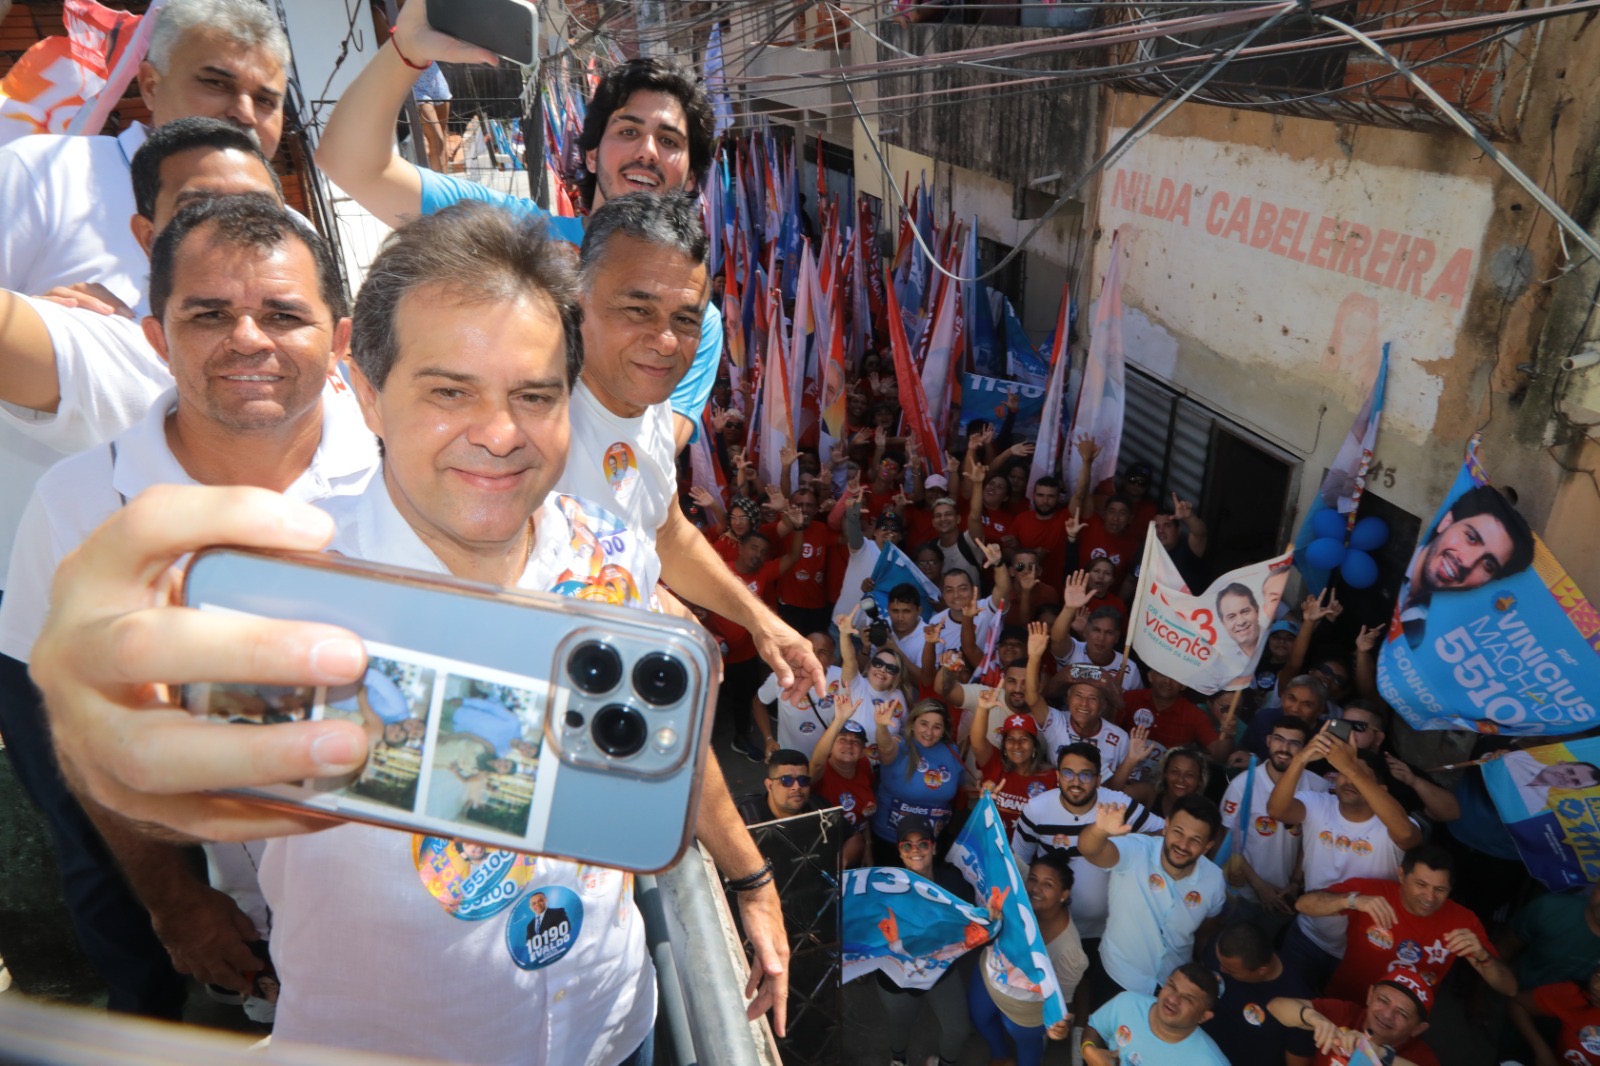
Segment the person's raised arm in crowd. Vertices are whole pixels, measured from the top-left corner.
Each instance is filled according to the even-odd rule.
[[[1359,629],[1355,642],[1356,651],[1353,668],[1353,686],[1358,694],[1370,698],[1378,698],[1376,658],[1376,652],[1385,630],[1383,625],[1369,627],[1363,626]]]
[[[1132,832],[1133,826],[1126,820],[1127,804],[1101,803],[1097,805],[1095,822],[1081,831],[1078,840],[1078,846],[1081,856],[1095,866],[1105,869],[1115,867],[1120,858],[1120,852],[1115,843],[1115,838]]]
[[[1459,800],[1453,792],[1440,786],[1391,753],[1383,752],[1383,758],[1395,780],[1411,789],[1422,803],[1424,812],[1428,818],[1437,823],[1452,822],[1462,818],[1462,811]]]
[[[1189,549],[1197,559],[1204,557],[1208,546],[1208,529],[1204,522],[1194,511],[1193,503],[1179,498],[1177,494],[1172,493],[1174,518],[1185,526],[1187,533],[1187,542]]]
[[[1028,625],[1026,677],[1024,695],[1030,712],[1042,730],[1048,719],[1050,709],[1043,696],[1042,664],[1046,654],[1050,649],[1049,633],[1043,623],[1035,622]]]
[[[887,767],[896,760],[900,749],[900,738],[892,732],[895,707],[893,701],[884,700],[878,703],[874,709],[875,739],[880,766]]]
[[[816,744],[810,756],[810,773],[814,782],[820,782],[831,755],[834,743],[846,723],[852,719],[857,705],[847,691],[842,690],[834,696],[834,715]]]
[[[1078,477],[1074,485],[1070,508],[1076,514],[1095,514],[1095,509],[1091,495],[1091,481],[1094,462],[1100,451],[1099,445],[1088,434],[1082,434],[1075,445],[1082,460]]]
[[[1051,645],[1050,650],[1057,659],[1065,659],[1071,654],[1075,640],[1071,631],[1072,623],[1091,597],[1086,569],[1070,574],[1064,586],[1062,607],[1050,629]]]
[[[855,607],[848,614],[842,614],[836,617],[836,622],[839,632],[838,646],[841,672],[841,688],[847,691],[860,675],[860,670],[854,638],[857,632],[854,625],[854,620],[859,607]]]
[[[969,487],[969,493],[967,515],[967,534],[981,547],[984,543],[982,514],[983,504],[982,486],[987,475],[987,467],[981,463],[968,461],[964,475]]]
[[[728,520],[726,511],[718,494],[700,486],[689,486],[688,494],[692,502],[701,507],[711,524],[706,532],[713,540],[728,532]]]
[[[980,769],[984,767],[997,749],[989,740],[988,735],[992,711],[1001,702],[1001,692],[994,688],[986,688],[979,694],[975,713],[971,717],[968,740],[974,763]]]
[[[1336,620],[1343,612],[1343,605],[1339,603],[1336,593],[1330,585],[1319,594],[1307,595],[1302,603],[1302,623],[1285,666],[1279,673],[1279,685],[1283,685],[1299,675],[1318,625],[1324,620]]]
[[[1276,997],[1268,1003],[1268,1011],[1277,1022],[1287,1028],[1311,1031],[1314,1043],[1324,1056],[1331,1056],[1337,1051],[1340,1056],[1347,1056],[1354,1052],[1357,1040],[1364,1034],[1356,1030],[1341,1027],[1315,1009],[1311,1000],[1286,997]],[[1383,1060],[1390,1066],[1418,1066],[1413,1061],[1399,1056]]]

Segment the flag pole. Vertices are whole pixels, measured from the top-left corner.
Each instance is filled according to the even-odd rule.
[[[1119,685],[1131,661],[1130,656],[1135,630],[1135,623],[1140,611],[1149,579],[1149,564],[1154,527],[1153,522],[1147,528],[1138,574],[1135,597],[1130,607],[1127,621],[1122,666],[1118,673]]]

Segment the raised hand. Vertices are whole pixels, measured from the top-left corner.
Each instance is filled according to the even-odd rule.
[[[1001,691],[997,688],[985,688],[980,691],[977,703],[978,713],[985,714],[1001,703]]]
[[[1088,584],[1089,576],[1087,570],[1080,570],[1069,576],[1063,590],[1063,606],[1068,609],[1079,610],[1087,604],[1092,597]]]
[[[1101,450],[1093,437],[1086,433],[1080,436],[1076,444],[1077,449],[1084,462],[1091,463],[1097,457]]]
[[[1127,805],[1116,803],[1102,803],[1097,805],[1095,825],[1109,837],[1113,838],[1127,834],[1132,831],[1132,825],[1125,820]]]
[[[1172,496],[1174,517],[1179,521],[1184,521],[1192,517],[1193,511],[1193,506],[1191,502],[1180,499],[1175,492],[1171,494]]]
[[[997,543],[986,543],[982,545],[984,556],[984,568],[994,568],[1001,562],[1003,555],[1003,548]]]
[[[875,702],[874,715],[875,724],[880,728],[887,730],[892,726],[894,720],[895,700],[880,700]]]
[[[923,635],[925,642],[930,642],[935,644],[939,643],[943,630],[942,625],[933,623],[923,625]]]
[[[1033,622],[1028,625],[1027,652],[1029,659],[1041,658],[1050,647],[1050,627],[1043,622]]]
[[[780,461],[783,466],[787,467],[797,461],[798,453],[794,447],[785,445],[780,450]]]
[[[1065,525],[1065,532],[1070,540],[1075,540],[1087,526],[1086,522],[1080,521],[1080,508],[1074,507],[1070,518]]]
[[[1127,762],[1136,766],[1146,760],[1154,750],[1154,744],[1149,740],[1150,728],[1145,726],[1137,726],[1129,733],[1129,744],[1126,757]]]
[[[1355,639],[1355,646],[1360,652],[1370,653],[1376,648],[1384,632],[1384,627],[1380,625],[1371,627],[1361,626]]]
[[[705,488],[698,486],[690,486],[688,493],[692,501],[700,506],[708,508],[712,506],[714,499],[713,495]]]
[[[854,619],[856,612],[860,608],[855,608],[849,613],[836,616],[836,624],[842,636],[847,637],[855,634]]]
[[[1417,778],[1415,771],[1406,763],[1389,753],[1385,753],[1384,758],[1393,778],[1406,786],[1411,787],[1415,785]]]

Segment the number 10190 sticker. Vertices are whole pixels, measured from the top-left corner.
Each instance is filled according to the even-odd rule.
[[[565,887],[536,887],[518,900],[507,918],[506,937],[508,950],[517,966],[527,970],[539,969],[558,961],[569,952],[579,937],[583,920],[583,903],[577,894]]]

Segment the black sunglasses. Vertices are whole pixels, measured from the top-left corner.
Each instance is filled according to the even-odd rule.
[[[901,667],[897,663],[879,660],[873,660],[872,666],[894,675],[900,673]]]
[[[807,774],[794,775],[783,774],[768,780],[779,782],[784,788],[790,788],[798,785],[802,787],[810,787],[813,778]]]

